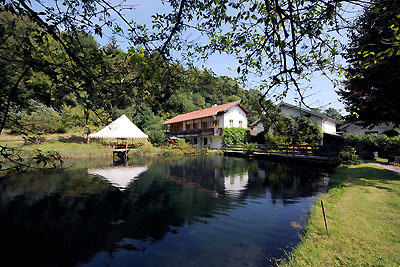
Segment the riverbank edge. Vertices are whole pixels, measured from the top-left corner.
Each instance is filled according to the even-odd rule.
[[[355,187],[359,186],[358,190],[365,190],[365,187],[377,190],[386,190],[390,191],[391,189],[381,189],[377,183],[368,185],[367,186],[365,180],[369,181],[372,177],[368,177],[364,174],[371,168],[382,171],[383,177],[375,177],[375,181],[382,182],[382,184],[388,185],[390,181],[396,181],[392,184],[398,189],[400,185],[400,174],[394,172],[379,166],[364,163],[359,165],[340,165],[331,177],[327,192],[320,195],[315,201],[310,211],[307,215],[307,221],[303,229],[303,234],[300,242],[291,252],[287,252],[286,258],[276,261],[276,266],[339,266],[343,265],[350,266],[359,266],[371,263],[361,262],[365,259],[375,261],[374,256],[377,262],[372,263],[381,266],[388,266],[386,261],[393,261],[400,264],[400,258],[394,259],[387,259],[391,256],[383,257],[374,255],[371,251],[375,252],[376,247],[382,248],[388,246],[387,241],[380,243],[368,244],[364,247],[362,243],[357,246],[357,243],[352,246],[347,247],[348,251],[344,251],[342,247],[338,248],[335,244],[336,240],[350,239],[355,238],[340,234],[344,233],[334,227],[343,223],[344,219],[329,215],[335,214],[335,210],[341,209],[340,203],[344,198],[345,194],[351,189],[353,192]],[[325,228],[321,203],[322,200],[327,214],[328,228],[328,233]],[[385,211],[379,211],[379,209],[373,209],[381,218],[385,218]],[[361,218],[363,223],[372,224],[369,219],[367,214],[365,218]],[[400,200],[395,200],[397,207],[397,214],[400,210]],[[384,231],[396,232],[400,235],[400,230],[384,229]],[[358,224],[351,224],[347,229],[358,228]],[[357,207],[356,205],[349,211],[356,213]],[[393,221],[400,221],[400,215],[398,215]],[[349,244],[355,240],[348,240]],[[355,173],[359,173],[364,175],[355,175]],[[388,201],[386,204],[394,205]],[[352,260],[352,255],[356,255]],[[392,176],[388,179],[388,175]],[[368,178],[360,178],[364,176]],[[395,192],[392,194],[400,194]],[[349,198],[347,194],[345,198]],[[374,235],[367,232],[367,234]]]
[[[50,143],[45,143],[35,146],[23,146],[19,148],[14,145],[22,159],[33,159],[35,149],[39,149],[43,152],[55,152],[59,153],[62,159],[98,158],[104,158],[113,157],[113,152],[111,148],[96,144],[91,144],[69,143],[54,142]],[[147,145],[131,149],[128,154],[128,156],[170,156],[175,155],[179,156],[186,155],[223,155],[223,151],[219,150],[198,149],[192,148],[188,149],[184,148],[176,148],[172,146],[159,147],[155,147],[151,145]]]

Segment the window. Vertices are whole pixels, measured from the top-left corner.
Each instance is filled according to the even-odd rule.
[[[241,127],[243,127],[243,122],[241,121],[239,121],[239,127],[243,128]]]
[[[174,129],[174,131],[179,131],[179,126],[175,126]]]
[[[204,138],[204,145],[207,145],[208,142],[206,141],[208,141],[207,138]]]
[[[230,126],[231,127],[233,127],[233,120],[229,120]]]
[[[205,129],[207,129],[207,122],[203,122],[202,124],[202,128]]]
[[[194,138],[193,142],[196,146],[197,142],[197,138]]]
[[[197,129],[198,127],[197,123],[193,123],[193,129]]]

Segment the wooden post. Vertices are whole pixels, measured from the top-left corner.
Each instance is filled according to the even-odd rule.
[[[328,234],[328,230],[326,216],[324,207],[323,202],[321,199],[321,205],[323,213],[324,221],[327,234]]]
[[[126,141],[125,154],[125,163],[128,159],[128,144]]]

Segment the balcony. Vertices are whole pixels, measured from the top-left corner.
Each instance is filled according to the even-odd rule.
[[[221,129],[219,128],[208,128],[206,129],[193,129],[182,131],[167,132],[166,134],[168,137],[172,137],[174,136],[180,138],[192,137],[207,136],[213,135],[217,136],[220,135],[221,131]]]

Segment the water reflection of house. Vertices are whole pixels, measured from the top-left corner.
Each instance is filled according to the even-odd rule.
[[[247,172],[245,173],[224,177],[224,181],[225,191],[229,194],[235,195],[239,195],[242,191],[246,190],[248,185],[249,177],[248,173]]]
[[[242,190],[247,190],[249,181],[248,169],[248,165],[242,166],[243,161],[239,159],[234,159],[230,158],[227,162],[223,157],[212,157],[208,158],[197,158],[189,162],[192,164],[186,164],[178,161],[171,164],[169,170],[169,177],[175,180],[190,186],[195,186],[211,192],[215,192],[219,194],[225,192],[229,195],[238,195]],[[235,166],[235,170],[231,169],[227,169],[227,166],[231,166]]]
[[[128,186],[130,182],[136,179],[141,174],[148,170],[148,166],[118,166],[120,167],[100,168],[92,169],[88,169],[88,174],[98,175],[104,178],[110,182],[114,186],[119,188],[123,190]]]

